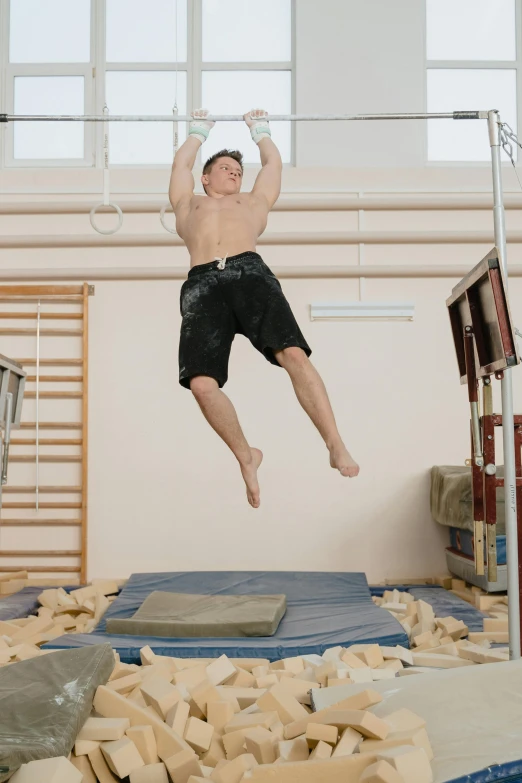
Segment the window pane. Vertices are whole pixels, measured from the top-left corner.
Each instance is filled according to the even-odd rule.
[[[202,11],[203,62],[264,62],[291,61],[291,0],[264,0],[260,3],[245,2],[245,0],[203,0]]]
[[[90,0],[15,0],[11,0],[10,9],[10,62],[15,63],[78,63],[90,61]]]
[[[214,114],[244,114],[252,108],[264,108],[271,114],[291,114],[291,71],[207,71],[202,73],[202,104]],[[259,162],[259,151],[256,144],[251,140],[250,133],[246,125],[238,122],[222,122],[215,125],[210,134],[209,139],[203,146],[202,157],[206,159],[222,148],[239,149],[243,152],[245,162]],[[291,161],[291,130],[289,122],[271,122],[272,138],[279,148],[284,163]]]
[[[516,60],[515,15],[515,0],[426,0],[427,26],[427,58],[434,60]]]
[[[80,76],[46,77],[14,77],[14,114],[48,114],[52,115],[67,114],[84,114],[84,78]],[[14,158],[19,159],[84,159],[84,122],[52,122],[14,122]]]
[[[171,115],[176,96],[176,74],[172,72],[162,72],[115,71],[106,73],[106,99],[111,115]],[[114,164],[160,164],[171,163],[173,159],[173,124],[165,122],[152,123],[148,122],[125,123],[110,123],[110,162]],[[186,71],[180,71],[177,76],[177,101],[179,114],[186,114]],[[186,139],[186,123],[179,123],[179,145]]]
[[[145,3],[141,0],[107,0],[106,11],[106,58],[108,62],[184,62],[187,58],[187,0],[149,0]]]
[[[516,131],[516,70],[458,69],[429,69],[427,73],[427,112],[447,112],[463,110],[487,110],[493,108],[498,109],[502,119]],[[479,161],[491,159],[488,133],[486,121],[428,120],[428,159],[435,161]],[[508,160],[507,156],[502,152],[503,159]]]

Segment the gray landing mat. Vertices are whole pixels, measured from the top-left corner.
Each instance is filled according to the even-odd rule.
[[[431,492],[430,499],[431,513],[435,521],[442,525],[473,531],[471,468],[463,466],[434,466],[431,471]],[[505,535],[505,516],[504,487],[498,487],[496,496],[497,514],[497,535]],[[497,466],[497,477],[503,478],[503,466]]]
[[[0,668],[0,782],[5,781],[23,764],[35,760],[69,755],[81,728],[91,712],[94,695],[98,686],[107,683],[116,663],[110,644],[55,652]]]
[[[383,701],[370,710],[381,718],[400,708],[408,708],[425,719],[427,732],[435,755],[432,765],[435,783],[443,783],[493,767],[497,772],[482,778],[490,783],[494,780],[519,781],[519,777],[502,775],[502,766],[522,759],[522,659],[503,663],[477,665],[406,676],[371,683],[371,689],[381,693]],[[312,691],[312,704],[316,712],[367,688],[368,684],[350,684]]]
[[[193,637],[266,637],[274,635],[286,611],[286,597],[282,595],[197,595],[156,591],[150,594],[131,618],[111,618],[107,620],[107,632],[115,634],[172,638]]]

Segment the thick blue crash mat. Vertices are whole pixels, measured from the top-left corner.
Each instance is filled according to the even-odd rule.
[[[414,585],[408,586],[395,585],[391,586],[370,586],[371,595],[382,596],[384,591],[396,589],[411,593],[416,600],[422,600],[431,604],[437,617],[452,616],[463,621],[471,632],[483,631],[483,621],[488,615],[480,611],[459,597],[437,585]]]
[[[322,654],[327,648],[338,645],[347,646],[356,643],[379,643],[385,645],[408,645],[407,637],[401,626],[387,611],[379,609],[372,601],[366,578],[363,573],[309,572],[188,572],[171,573],[133,574],[93,633],[63,636],[45,645],[46,649],[65,649],[109,642],[119,654],[122,662],[138,663],[140,647],[149,645],[156,654],[178,657],[217,657],[223,654],[233,657],[263,657],[272,660],[306,654]],[[285,594],[287,601],[287,611],[274,637],[173,639],[111,635],[105,632],[106,619],[110,617],[131,617],[152,591],[182,592],[212,595]]]

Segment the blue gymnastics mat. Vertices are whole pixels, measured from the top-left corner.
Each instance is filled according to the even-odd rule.
[[[125,663],[140,663],[139,650],[148,644],[156,654],[178,657],[217,657],[225,653],[230,657],[263,657],[271,660],[307,654],[321,654],[329,647],[359,643],[379,643],[385,645],[408,645],[408,639],[402,627],[386,610],[382,610],[373,603],[365,575],[361,573],[321,572],[185,572],[171,573],[133,574],[98,626],[92,633],[63,636],[43,646],[47,649],[66,649],[109,642]],[[133,615],[150,593],[155,591],[177,592],[209,595],[286,594],[287,611],[274,637],[172,639],[106,634],[106,619],[110,617],[127,618]]]

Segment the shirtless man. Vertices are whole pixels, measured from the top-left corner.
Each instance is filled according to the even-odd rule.
[[[240,193],[243,173],[242,156],[238,151],[223,150],[211,157],[204,166],[201,179],[206,195],[195,195],[192,171],[199,148],[207,138],[214,123],[208,120],[208,111],[203,109],[192,113],[188,137],[175,156],[170,184],[169,197],[175,213],[177,231],[190,252],[191,268],[181,290],[180,303],[182,319],[179,353],[179,380],[181,385],[191,390],[208,422],[232,451],[239,463],[250,505],[256,509],[261,504],[257,472],[263,458],[262,452],[247,443],[231,401],[221,390],[227,379],[229,354],[235,334],[244,334],[272,365],[283,367],[288,373],[299,401],[320,433],[330,453],[330,465],[344,476],[356,477],[360,468],[349,454],[340,436],[323,381],[309,359],[311,351],[299,328],[277,279],[256,252],[256,241],[266,228],[268,214],[280,195],[282,163],[278,149],[272,140],[266,111],[257,109],[243,116],[253,139],[259,146],[262,168],[250,193]]]

